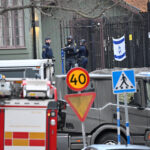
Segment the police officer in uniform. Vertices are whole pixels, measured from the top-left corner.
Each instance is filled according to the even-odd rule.
[[[50,46],[51,42],[51,40],[48,36],[45,40],[45,45],[43,46],[42,57],[44,59],[52,59],[53,57],[53,52]]]
[[[65,53],[65,64],[66,74],[71,68],[75,67],[76,59],[76,53],[77,55],[76,50],[76,45],[73,40],[72,36],[68,36],[67,39],[67,44],[64,46],[67,46],[63,49]]]
[[[85,70],[88,62],[88,50],[86,46],[86,40],[85,39],[81,39],[80,41],[80,45],[78,55],[79,59],[78,64],[79,62],[79,67],[85,68]]]

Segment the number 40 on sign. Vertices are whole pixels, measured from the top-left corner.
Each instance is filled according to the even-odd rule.
[[[89,77],[88,73],[85,69],[78,67],[71,69],[67,74],[67,76],[66,81],[69,88],[75,91],[80,91],[84,89],[88,86],[90,78]]]

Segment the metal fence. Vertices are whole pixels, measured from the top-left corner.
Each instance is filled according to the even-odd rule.
[[[146,59],[148,44],[148,38],[147,34],[148,32],[147,23],[145,18],[141,16],[142,17],[133,16],[133,15],[129,17],[125,17],[113,18],[109,20],[105,20],[105,24],[103,29],[104,31],[104,37],[105,61],[105,66],[106,68],[119,67],[143,67],[148,66],[147,57]],[[113,58],[113,51],[112,46],[113,48],[112,41],[112,37],[117,38],[121,37],[121,36],[125,35],[126,52],[127,58],[124,60],[120,62],[115,61]]]
[[[149,14],[145,13],[138,16],[136,15],[126,16],[107,18],[93,20],[87,19],[74,19],[69,22],[61,22],[61,35],[63,43],[65,43],[65,37],[71,34],[74,38],[78,46],[79,40],[83,38],[87,40],[87,46],[89,51],[88,66],[87,70],[90,71],[103,68],[124,67],[130,68],[133,67],[146,67],[150,65],[149,59],[150,59],[149,53],[150,54],[149,50],[148,25],[148,15]],[[127,58],[124,60],[120,62],[118,62],[114,60],[113,51],[112,38],[118,38],[122,36],[125,35],[126,51]]]

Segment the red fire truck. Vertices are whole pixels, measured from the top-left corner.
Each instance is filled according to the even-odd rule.
[[[5,101],[5,103],[0,105],[0,150],[26,150],[24,149],[33,150],[56,150],[57,122],[57,102],[53,100],[48,100],[36,102],[37,101],[29,101],[25,99],[26,100],[17,100]]]
[[[44,79],[27,79],[22,82],[22,90],[20,90],[20,98],[15,98],[14,94],[16,86],[13,86],[14,81],[8,81],[0,74],[0,150],[57,150],[57,121],[58,111],[62,108],[59,101],[57,101],[57,92],[55,87],[48,80]]]

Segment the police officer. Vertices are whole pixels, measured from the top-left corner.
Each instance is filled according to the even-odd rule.
[[[45,45],[43,46],[42,57],[44,59],[52,59],[53,57],[53,52],[50,46],[51,42],[51,38],[47,37],[46,39],[45,37]]]
[[[79,67],[85,68],[85,70],[88,62],[88,50],[86,46],[86,40],[85,39],[81,39],[80,41],[80,45],[78,54],[79,60]]]
[[[64,46],[67,46],[63,49],[65,53],[65,64],[66,74],[71,68],[75,67],[76,59],[77,58],[75,58],[77,53],[76,52],[76,45],[74,41],[73,42],[73,37],[72,36],[68,36],[67,39],[67,44]]]

